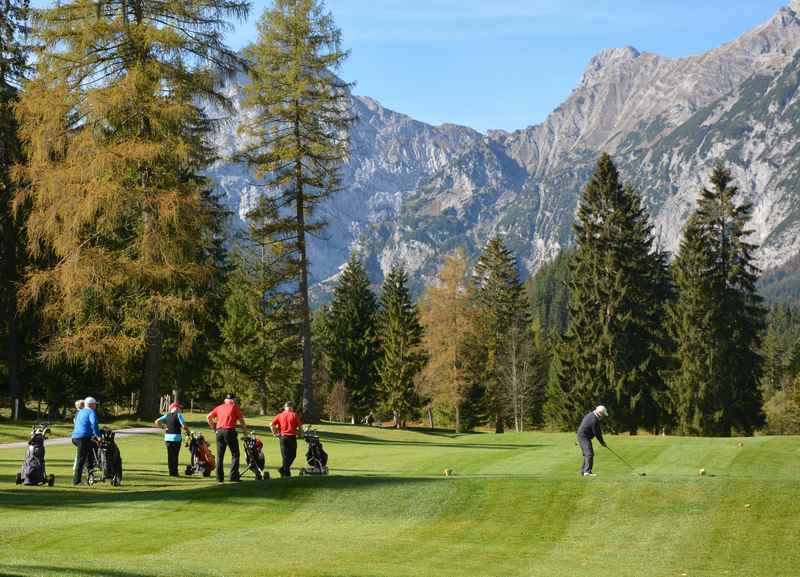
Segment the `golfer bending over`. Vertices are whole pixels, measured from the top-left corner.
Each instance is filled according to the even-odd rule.
[[[87,397],[84,402],[84,408],[80,409],[75,418],[74,423],[74,429],[72,435],[72,443],[77,447],[77,456],[75,464],[73,479],[73,485],[80,485],[81,479],[84,467],[87,465],[87,460],[92,463],[92,445],[100,440],[101,433],[98,422],[96,411],[97,401],[92,397]]]
[[[584,459],[581,474],[584,476],[594,476],[592,470],[593,466],[594,452],[592,442],[592,438],[596,437],[602,446],[606,446],[602,435],[602,431],[600,422],[602,418],[607,417],[608,413],[605,407],[601,405],[596,407],[593,411],[585,415],[577,431],[577,437],[583,453]]]
[[[223,464],[226,448],[230,448],[231,456],[230,481],[239,481],[239,458],[240,454],[236,427],[240,422],[243,433],[248,431],[244,416],[237,404],[233,394],[227,394],[223,403],[217,406],[208,414],[207,419],[209,425],[216,433],[218,457],[216,469],[218,483],[224,481],[224,473]]]
[[[279,470],[281,477],[291,477],[290,468],[296,457],[298,432],[301,431],[302,423],[299,417],[294,411],[294,406],[292,401],[286,402],[284,411],[276,416],[271,423],[271,429],[274,434],[279,436],[280,447],[282,458],[282,466]]]

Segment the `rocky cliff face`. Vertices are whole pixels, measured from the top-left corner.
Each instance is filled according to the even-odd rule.
[[[344,189],[322,210],[330,228],[312,244],[313,278],[321,283],[336,273],[352,249],[361,251],[376,282],[395,260],[404,262],[418,282],[435,274],[442,255],[462,245],[474,256],[492,234],[503,233],[529,272],[569,243],[577,199],[600,151],[612,153],[624,177],[644,195],[665,248],[676,250],[682,227],[714,162],[724,160],[732,169],[743,198],[754,204],[753,240],[762,246],[758,255],[763,266],[781,265],[800,249],[800,0],[794,0],[770,20],[736,40],[704,54],[673,60],[628,47],[606,50],[591,59],[578,87],[542,124],[513,132],[491,131],[486,135],[455,125],[430,126],[386,109],[370,98],[352,97],[359,120],[351,131],[352,151],[344,170]],[[220,163],[210,172],[231,205],[243,216],[257,191],[243,167]],[[223,154],[236,147],[235,122],[220,133],[219,144]],[[243,78],[229,87],[232,95],[238,94]]]

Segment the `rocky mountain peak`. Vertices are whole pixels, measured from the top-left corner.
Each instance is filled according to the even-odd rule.
[[[449,124],[432,126],[386,108],[369,97],[353,96],[352,105],[358,119],[351,131],[351,152],[342,174],[343,190],[320,209],[320,216],[330,224],[323,237],[311,241],[312,279],[320,296],[353,249],[362,255],[373,280],[377,282],[393,261],[406,264],[416,288],[434,275],[443,255],[461,246],[474,258],[493,234],[502,233],[529,273],[570,243],[577,201],[600,151],[611,152],[624,179],[630,181],[643,196],[664,248],[676,250],[683,227],[714,162],[724,160],[731,169],[743,199],[754,203],[752,226],[761,266],[780,265],[800,250],[800,119],[800,0],[793,0],[769,20],[738,38],[705,53],[673,59],[626,46],[601,51],[590,60],[580,83],[543,123],[511,132],[490,130],[483,134],[464,126]],[[247,168],[222,161],[210,173],[233,209],[242,216],[258,193]],[[221,152],[236,148],[235,121],[216,143]],[[239,78],[228,88],[235,98],[246,79]]]

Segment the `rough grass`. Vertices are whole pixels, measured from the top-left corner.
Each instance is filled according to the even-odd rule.
[[[321,428],[333,470],[330,477],[218,484],[210,479],[166,477],[164,446],[156,435],[120,440],[126,470],[124,486],[69,487],[72,446],[48,448],[48,468],[57,475],[56,488],[13,486],[23,450],[0,450],[0,502],[5,528],[0,544],[0,575],[141,577],[166,576],[500,576],[695,577],[796,575],[800,560],[795,538],[800,530],[800,442],[799,438],[698,439],[667,437],[609,438],[609,444],[648,476],[637,476],[602,448],[598,452],[595,479],[577,478],[580,456],[572,435],[535,433],[458,435],[327,425]],[[278,464],[278,444],[265,436],[269,466]],[[455,476],[443,477],[443,469],[453,469]]]

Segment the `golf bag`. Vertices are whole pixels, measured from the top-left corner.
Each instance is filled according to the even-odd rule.
[[[304,438],[308,446],[306,457],[308,467],[300,469],[300,475],[327,475],[329,471],[327,466],[328,456],[324,450],[318,432],[309,428],[304,431]]]
[[[94,455],[94,459],[90,460],[89,469],[87,475],[87,483],[91,485],[109,480],[113,486],[117,486],[121,485],[123,472],[121,454],[118,446],[115,441],[115,432],[105,427],[101,432],[101,440],[93,449]]]
[[[251,470],[257,480],[269,479],[270,475],[266,468],[265,457],[263,451],[263,443],[254,433],[250,432],[243,437],[244,450],[246,459],[246,469],[244,473]]]
[[[55,479],[54,475],[47,475],[45,465],[45,451],[44,442],[50,432],[49,426],[45,424],[33,425],[26,450],[26,454],[20,471],[16,476],[16,484],[35,485],[41,485],[46,484],[53,487]]]
[[[204,477],[208,477],[215,469],[216,464],[214,455],[211,451],[208,443],[202,434],[186,433],[186,441],[185,446],[189,449],[191,462],[185,469],[185,475],[189,476],[201,472]]]

